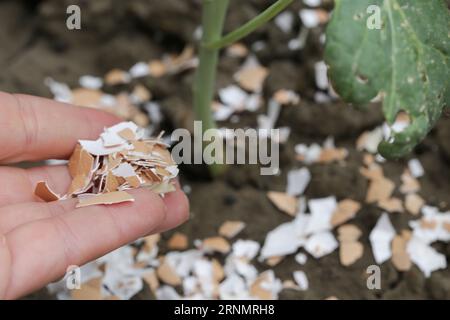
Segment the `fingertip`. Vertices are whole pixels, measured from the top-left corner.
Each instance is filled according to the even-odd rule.
[[[164,223],[161,227],[163,231],[174,228],[186,222],[189,218],[190,212],[189,205],[189,201],[185,193],[180,189],[179,184],[176,191],[168,193],[164,196],[163,201],[167,208],[167,217]]]
[[[150,190],[144,188],[135,189],[127,190],[135,199],[131,205],[131,209],[133,213],[137,214],[140,219],[142,219],[140,223],[150,222],[156,229],[166,218],[167,212],[167,208],[165,204],[159,195]]]
[[[90,108],[76,106],[79,108],[84,112],[89,114],[90,118],[94,119],[97,122],[102,126],[111,126],[123,120],[113,114],[112,113],[101,110]]]
[[[113,114],[105,111],[91,108],[76,106],[72,107],[78,109],[80,115],[82,115],[85,120],[88,121],[89,127],[90,128],[89,132],[83,132],[82,134],[86,135],[83,139],[97,139],[99,134],[103,132],[104,128],[112,126],[118,123],[122,120]]]
[[[189,220],[190,214],[190,210],[189,201],[186,195],[183,191],[179,190],[177,192],[178,204],[176,209],[178,221],[178,224],[181,224]]]

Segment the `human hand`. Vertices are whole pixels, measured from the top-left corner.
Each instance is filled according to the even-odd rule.
[[[146,189],[127,190],[134,196],[135,201],[107,206],[100,205],[75,209],[76,199],[70,199],[46,203],[34,197],[34,187],[38,181],[47,181],[55,192],[64,194],[70,183],[71,179],[66,166],[47,166],[28,169],[0,166],[0,299],[13,299],[24,295],[62,277],[69,265],[82,265],[140,237],[170,229],[187,220],[189,209],[187,198],[177,185],[177,191],[166,194],[164,198]],[[92,109],[76,107],[41,98],[23,95],[13,95],[0,92],[0,165],[24,161],[65,158],[69,157],[79,139],[97,139],[103,128],[120,121],[112,115]]]

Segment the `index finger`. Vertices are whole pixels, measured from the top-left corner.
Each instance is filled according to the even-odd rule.
[[[89,108],[78,107],[48,99],[24,95],[11,94],[0,92],[0,146],[0,163],[10,163],[24,161],[33,161],[47,159],[57,159],[69,157],[79,139],[96,139],[104,128],[118,122],[118,118],[105,112]]]

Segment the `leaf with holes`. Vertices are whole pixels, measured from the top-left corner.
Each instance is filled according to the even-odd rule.
[[[439,119],[443,108],[449,105],[450,97],[450,16],[445,0],[336,0],[332,18],[327,29],[327,40],[325,59],[329,67],[330,79],[337,92],[347,101],[357,104],[366,104],[379,94],[384,98],[383,111],[388,124],[392,125],[400,110],[408,113],[410,120],[409,126],[401,132],[393,132],[390,138],[379,145],[379,152],[384,156],[390,158],[400,157],[411,151],[426,135]]]

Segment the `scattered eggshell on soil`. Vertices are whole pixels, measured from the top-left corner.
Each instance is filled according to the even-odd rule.
[[[129,74],[126,72],[122,70],[118,69],[114,69],[110,71],[105,75],[105,83],[109,85],[113,85],[122,84],[130,82],[131,78]]]
[[[338,247],[338,243],[332,233],[328,231],[324,231],[314,234],[309,237],[304,246],[305,250],[315,258],[320,258],[331,253]]]
[[[384,262],[391,258],[392,253],[391,246],[391,242],[396,234],[395,230],[391,223],[391,222],[387,213],[383,213],[380,217],[375,226],[371,232],[369,237],[371,244],[373,253],[376,263],[380,265]]]
[[[361,207],[360,203],[351,199],[344,199],[339,202],[338,205],[331,218],[331,223],[334,227],[342,224],[355,217],[357,212],[359,211]]]
[[[188,245],[188,239],[186,235],[182,233],[178,232],[177,232],[172,235],[172,237],[168,240],[167,244],[169,249],[174,250],[183,250],[187,249]]]
[[[349,266],[353,264],[359,259],[362,257],[364,248],[362,244],[360,242],[356,241],[348,241],[344,242],[343,241],[340,245],[339,252],[340,261],[343,266]]]
[[[398,271],[407,271],[411,268],[412,264],[411,259],[407,251],[407,246],[409,239],[404,235],[396,235],[392,242],[392,262]]]
[[[297,211],[297,199],[294,197],[285,193],[281,192],[269,191],[267,195],[271,202],[281,211],[291,216],[295,216],[295,215]]]
[[[223,223],[220,227],[218,232],[219,234],[220,235],[229,239],[233,238],[238,234],[244,229],[246,225],[244,222],[240,221],[234,221],[228,220]]]
[[[309,285],[308,279],[304,271],[294,271],[293,273],[293,277],[300,290],[304,291],[309,289]]]
[[[223,254],[227,254],[230,251],[231,247],[230,245],[224,238],[220,237],[209,237],[211,238],[207,238],[202,241],[202,247],[205,251],[212,252],[218,252]]]
[[[390,198],[388,199],[379,200],[378,202],[378,206],[386,211],[391,213],[396,212],[402,212],[404,211],[402,201],[398,198]]]
[[[404,204],[406,209],[412,214],[414,215],[418,215],[420,213],[420,209],[424,206],[425,202],[420,196],[414,193],[410,193],[405,196],[405,200]]]
[[[246,90],[252,92],[261,92],[264,80],[268,76],[268,72],[267,68],[261,66],[255,56],[249,56],[239,71],[235,73],[234,77],[241,87]]]
[[[289,195],[293,196],[297,196],[303,193],[307,187],[311,179],[311,174],[308,168],[300,168],[302,169],[293,170],[289,171],[287,177],[287,188],[286,193]]]

